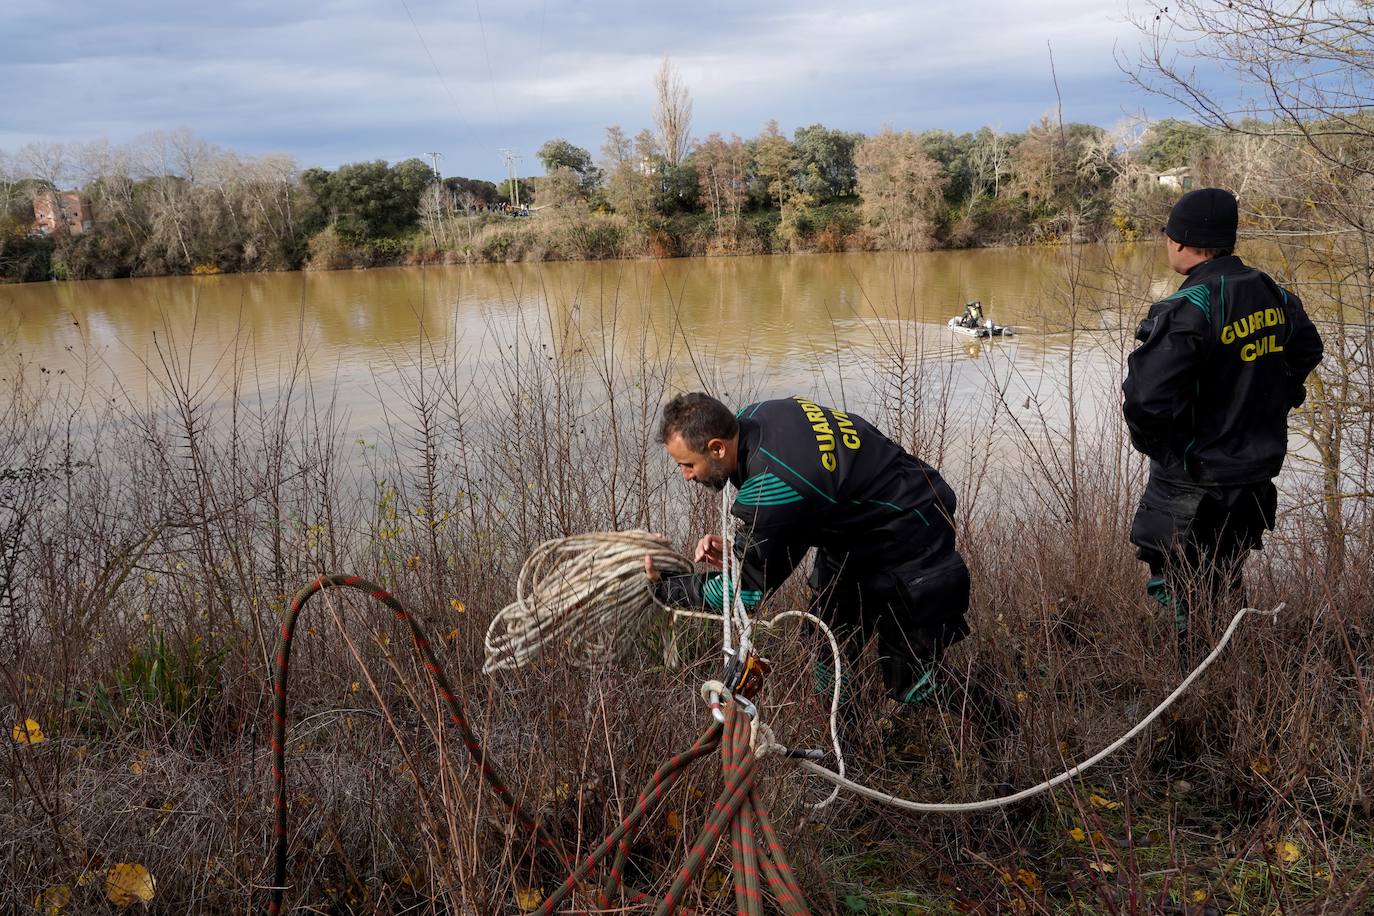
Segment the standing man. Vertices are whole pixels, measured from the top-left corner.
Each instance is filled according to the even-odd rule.
[[[1147,593],[1175,616],[1181,653],[1186,656],[1190,609],[1241,591],[1243,562],[1248,551],[1262,548],[1262,533],[1274,526],[1277,492],[1274,484],[1287,452],[1287,413],[1305,401],[1305,379],[1321,360],[1323,342],[1297,297],[1233,255],[1238,219],[1237,199],[1225,189],[1207,188],[1186,193],[1173,207],[1164,230],[1169,267],[1186,277],[1178,291],[1153,305],[1135,334],[1141,345],[1129,356],[1123,410],[1134,446],[1151,459],[1149,479],[1131,527],[1131,541],[1150,568]]]
[[[721,402],[700,392],[675,396],[663,409],[659,438],[685,478],[719,492],[730,482],[738,489],[731,513],[744,524],[734,546],[740,561],[740,601],[751,612],[788,578],[811,546],[818,549],[809,583],[816,594],[819,614],[832,628],[853,663],[869,639],[876,635],[882,675],[889,696],[900,703],[918,703],[935,693],[935,666],[945,649],[968,634],[969,573],[954,544],[955,494],[933,467],[912,456],[860,417],[797,397],[753,403],[735,415]],[[659,600],[682,607],[720,609],[727,586],[720,572],[659,577],[645,560]],[[706,535],[699,541],[694,558],[720,568],[723,546],[720,536]]]

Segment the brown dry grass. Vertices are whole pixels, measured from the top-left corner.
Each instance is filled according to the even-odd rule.
[[[384,583],[423,618],[494,757],[570,850],[589,850],[659,761],[688,745],[704,722],[695,687],[713,671],[711,628],[684,628],[684,669],[664,671],[650,645],[631,666],[587,672],[554,659],[514,674],[480,677],[481,636],[492,613],[509,599],[521,558],[541,539],[580,531],[646,526],[686,542],[713,525],[714,502],[688,494],[649,438],[671,366],[646,356],[628,364],[561,346],[566,328],[515,334],[507,356],[475,381],[440,344],[404,367],[382,440],[353,449],[336,408],[298,372],[277,395],[261,400],[241,366],[228,393],[199,386],[192,344],[166,346],[153,407],[125,400],[72,426],[63,388],[14,387],[0,445],[7,554],[5,660],[0,689],[7,720],[41,722],[45,743],[3,745],[0,909],[24,913],[47,887],[72,888],[71,913],[104,911],[103,876],[114,862],[143,863],[158,880],[153,912],[247,912],[264,906],[271,835],[267,681],[276,621],[294,589],[323,571],[350,571]],[[1301,481],[1292,482],[1279,532],[1249,568],[1253,604],[1288,603],[1278,626],[1248,624],[1225,657],[1164,723],[1067,790],[988,815],[910,818],[852,799],[812,816],[801,805],[822,793],[774,760],[762,783],[817,912],[1253,913],[1369,911],[1370,815],[1374,572],[1364,560],[1330,568],[1332,527]],[[973,799],[1035,782],[1112,740],[1177,681],[1170,624],[1147,604],[1125,533],[1142,473],[1110,411],[1090,420],[1058,410],[1015,412],[1021,389],[991,361],[979,412],[998,418],[970,439],[946,379],[919,339],[888,338],[874,377],[874,419],[940,462],[963,468],[961,539],[974,574],[973,637],[951,654],[951,671],[993,690],[1015,714],[1012,727],[989,737],[952,708],[927,715],[906,741],[886,740],[880,704],[851,763],[868,781],[926,799]],[[365,599],[335,595],[310,606],[295,649],[291,698],[291,903],[303,912],[498,913],[516,910],[516,891],[559,879],[531,865],[528,848],[437,716],[436,698],[398,628]],[[720,777],[702,765],[673,794],[634,849],[634,882],[660,889],[704,816]],[[789,741],[819,744],[822,714],[809,686],[815,636],[794,628],[765,647],[775,661],[768,712]],[[1353,511],[1341,537],[1349,557],[1368,557],[1369,513]],[[1087,397],[1082,374],[1039,389],[1035,403]],[[712,913],[731,906],[716,874],[689,904]],[[1135,295],[1120,279],[1095,288],[1096,302]],[[792,586],[777,606],[804,604],[804,590]],[[1217,612],[1204,621],[1213,637],[1230,615]]]

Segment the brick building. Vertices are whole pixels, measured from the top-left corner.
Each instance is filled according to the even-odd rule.
[[[51,235],[57,231],[60,221],[68,235],[78,235],[93,228],[93,221],[89,199],[78,191],[56,192],[49,190],[35,193],[33,204],[36,231],[43,236]]]

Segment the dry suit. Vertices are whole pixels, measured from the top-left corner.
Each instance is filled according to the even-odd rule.
[[[1131,540],[1152,571],[1146,589],[1161,605],[1174,611],[1181,634],[1187,629],[1190,602],[1201,596],[1213,602],[1241,588],[1241,568],[1247,551],[1262,548],[1262,533],[1274,525],[1277,492],[1274,484],[1287,452],[1287,414],[1305,400],[1305,381],[1322,357],[1322,340],[1297,296],[1234,256],[1224,256],[1194,266],[1177,292],[1152,305],[1135,334],[1141,345],[1129,356],[1123,410],[1133,444],[1150,459],[1149,479],[1132,524]]]
[[[933,667],[945,648],[967,635],[969,572],[955,548],[955,493],[932,466],[912,456],[861,417],[797,397],[753,403],[739,412],[738,465],[730,480],[738,490],[730,513],[742,523],[734,544],[740,570],[740,599],[750,612],[787,579],[812,547],[818,548],[810,581],[821,617],[834,629],[853,661],[870,637],[876,636],[883,678],[889,694],[904,703],[925,698],[933,688]],[[655,588],[661,600],[678,606],[720,609],[726,584],[720,572],[664,577]]]

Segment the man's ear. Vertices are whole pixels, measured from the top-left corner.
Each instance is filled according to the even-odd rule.
[[[713,457],[719,459],[724,457],[727,443],[724,439],[718,438],[711,438],[707,444],[707,453]]]

